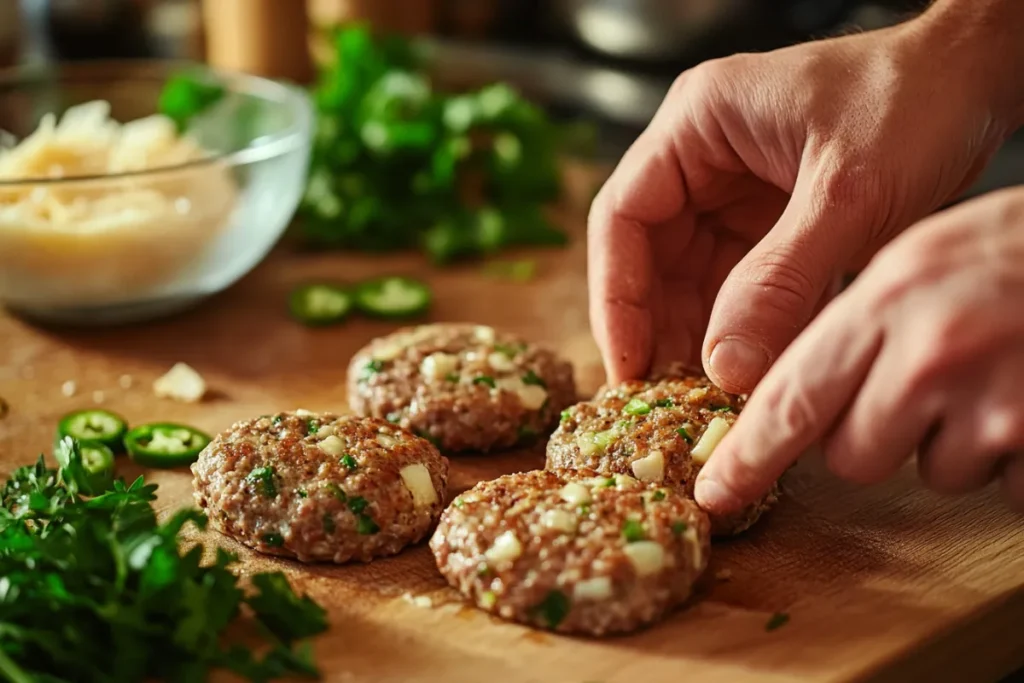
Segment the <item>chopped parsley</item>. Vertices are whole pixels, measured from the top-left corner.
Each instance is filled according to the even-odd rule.
[[[561,412],[560,417],[560,422],[566,422],[572,419],[573,415],[573,412],[571,408],[567,408]]]
[[[494,378],[490,376],[485,375],[476,376],[472,381],[473,384],[484,384],[488,386],[492,389],[496,387],[496,383]]]
[[[277,415],[272,418],[271,423],[274,426],[279,426],[282,422],[283,418],[281,415]]]
[[[393,424],[400,422],[402,418],[402,415],[400,411],[394,411],[386,414],[386,420]]]
[[[307,424],[307,435],[315,435],[319,430],[321,425],[319,420],[315,419],[310,419]]]
[[[357,462],[353,456],[348,453],[340,458],[340,464],[350,470],[355,470],[358,466]]]
[[[652,500],[656,502],[663,501],[666,497],[666,493],[663,489],[659,489],[654,492],[652,496]]]
[[[325,513],[322,520],[323,529],[325,533],[330,534],[334,533],[336,529],[336,523],[333,516],[329,513]]]
[[[546,389],[546,383],[530,368],[522,378],[523,385],[535,385]]]
[[[609,477],[603,482],[602,487],[605,488],[611,488],[616,485],[616,481],[615,477]]]
[[[663,399],[660,399],[652,403],[652,406],[658,408],[670,408],[674,407],[674,403],[671,397]]]
[[[539,620],[543,625],[554,630],[565,619],[571,609],[571,602],[566,594],[558,590],[551,590],[542,601],[532,608],[533,617]]]
[[[255,485],[261,494],[269,498],[275,498],[278,493],[275,481],[276,469],[272,466],[266,466],[253,469],[246,478],[247,480]]]
[[[651,405],[641,399],[633,398],[623,407],[623,412],[630,415],[641,416],[650,413],[651,409]]]
[[[454,372],[450,372],[445,377],[446,381],[453,383],[457,383],[460,378],[459,374]]]
[[[486,609],[493,608],[497,601],[497,595],[492,591],[486,591],[481,594],[481,605]]]
[[[485,562],[479,562],[477,569],[477,574],[480,576],[484,576],[490,573],[490,569],[489,565]]]
[[[720,412],[725,413],[730,412],[734,412],[734,410],[731,406],[727,405],[711,405],[708,409],[712,412]]]
[[[357,519],[357,532],[361,535],[373,535],[379,532],[380,528],[372,518],[367,515],[359,515]]]
[[[675,536],[679,536],[686,532],[688,528],[688,523],[681,521],[677,521],[672,524],[671,528],[672,532]]]
[[[624,538],[629,543],[645,540],[646,536],[642,523],[639,520],[627,519],[623,524],[621,533]]]
[[[343,490],[336,484],[332,482],[330,482],[325,485],[326,488],[335,498],[344,503],[347,502],[347,496]]]
[[[284,539],[280,534],[274,533],[263,534],[261,539],[265,545],[272,547],[281,547],[284,543]]]
[[[591,503],[583,503],[578,506],[577,511],[579,515],[584,516],[589,516],[591,509]]]
[[[790,620],[789,614],[784,612],[777,612],[772,614],[765,626],[765,630],[769,632],[773,631],[787,624]]]
[[[464,500],[460,497],[453,500],[452,505],[457,508],[460,508],[464,506]]]
[[[308,497],[308,494],[306,490],[302,489],[298,489],[297,488],[296,493],[299,497],[304,499]]]
[[[364,382],[374,375],[382,371],[384,364],[381,360],[374,359],[367,363],[364,367],[360,375],[359,381]]]
[[[688,444],[693,444],[693,439],[685,427],[679,427],[676,431],[686,442]]]
[[[351,511],[357,515],[361,515],[368,505],[368,501],[363,497],[359,496],[355,496],[348,499],[348,506]]]

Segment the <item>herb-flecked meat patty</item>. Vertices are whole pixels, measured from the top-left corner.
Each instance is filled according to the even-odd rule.
[[[466,324],[435,324],[403,329],[374,341],[354,355],[348,369],[348,395],[351,408],[358,414],[384,418],[434,441],[443,451],[488,451],[527,443],[553,430],[561,410],[577,400],[571,365],[544,348],[486,326]]]
[[[431,443],[383,420],[296,411],[239,422],[217,437],[206,447],[192,467],[195,501],[206,510],[213,528],[263,553],[293,557],[304,562],[326,561],[340,563],[395,554],[407,545],[421,541],[435,524],[443,507],[449,464]]]
[[[670,489],[647,486],[628,476],[594,477],[571,480],[546,470],[507,475],[481,483],[456,498],[445,511],[430,543],[438,568],[452,586],[480,608],[500,617],[555,631],[599,636],[632,631],[654,622],[685,601],[709,561],[709,520],[696,504]]]
[[[723,392],[704,376],[671,377],[657,381],[628,381],[616,386],[603,388],[592,401],[583,402],[563,411],[560,424],[547,444],[547,468],[555,470],[591,469],[603,475],[619,473],[632,475],[646,482],[679,488],[692,499],[697,474],[715,447],[731,426],[745,403],[745,398]],[[713,534],[717,536],[733,535],[746,530],[776,501],[778,492],[777,485],[762,499],[733,515],[711,518]]]

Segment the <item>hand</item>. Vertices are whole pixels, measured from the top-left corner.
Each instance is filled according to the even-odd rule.
[[[702,360],[710,377],[728,392],[747,393],[832,294],[831,285],[846,267],[864,263],[895,234],[954,197],[973,180],[1011,127],[999,110],[993,74],[1006,73],[1007,67],[993,68],[990,55],[942,22],[926,16],[889,30],[802,45],[762,55],[740,55],[699,65],[678,78],[649,128],[637,140],[596,199],[590,215],[589,260],[591,322],[611,382],[642,376],[655,362]]]
[[[753,393],[745,409],[698,476],[695,495],[698,503],[716,513],[728,513],[761,494],[807,446],[821,440],[830,469],[843,478],[866,483],[887,479],[917,449],[920,476],[930,488],[955,494],[978,488],[1000,475],[1010,502],[1024,511],[1024,187],[989,195],[928,218],[885,247],[846,292],[834,300],[780,358]]]

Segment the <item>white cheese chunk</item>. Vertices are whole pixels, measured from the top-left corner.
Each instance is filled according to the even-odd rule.
[[[634,568],[638,576],[643,577],[660,572],[665,566],[665,551],[661,545],[653,541],[637,541],[626,545],[623,551]]]
[[[414,506],[419,507],[431,506],[438,501],[438,494],[434,487],[429,471],[423,463],[415,463],[400,469],[400,475],[406,487],[412,495]]]
[[[539,410],[545,403],[548,397],[548,393],[546,389],[537,385],[528,385],[522,384],[516,393],[517,393],[524,408],[528,410]]]
[[[575,515],[565,510],[559,509],[549,509],[543,513],[541,520],[545,527],[566,533],[572,533],[576,531],[577,527],[577,519]]]
[[[612,583],[610,577],[596,577],[590,579],[581,581],[576,584],[573,591],[573,598],[578,601],[599,601],[609,599],[612,595]]]
[[[474,330],[474,338],[481,343],[489,344],[494,343],[496,336],[495,330],[491,327],[487,326],[476,326]]]
[[[334,435],[330,435],[319,442],[319,448],[329,455],[337,457],[341,455],[344,452],[345,446],[342,440],[338,437]]]
[[[499,372],[513,372],[516,368],[515,363],[506,354],[496,351],[488,354],[487,359],[488,365],[495,370]]]
[[[315,435],[319,439],[324,439],[329,436],[334,435],[335,431],[335,428],[333,424],[328,424],[319,428]]]
[[[382,446],[386,448],[392,447],[397,444],[397,440],[389,434],[384,433],[380,433],[376,438],[377,442]]]
[[[632,462],[631,468],[635,477],[641,481],[646,482],[654,482],[659,483],[663,481],[665,464],[664,457],[661,450],[653,450],[648,455]]]
[[[522,546],[519,540],[512,531],[506,531],[497,537],[493,545],[485,554],[486,559],[492,563],[498,563],[507,561],[511,562],[518,558],[522,552]]]
[[[700,464],[706,463],[714,450],[729,430],[731,425],[723,417],[714,417],[710,422],[698,441],[691,450],[691,458],[696,462]]]
[[[425,379],[432,381],[443,380],[448,375],[455,372],[458,366],[458,360],[457,356],[440,352],[436,352],[426,357],[421,363],[420,370]]]
[[[578,482],[569,482],[560,491],[561,498],[568,503],[575,505],[585,504],[591,502],[592,498],[590,491],[586,486]]]
[[[178,362],[166,374],[156,380],[153,385],[154,394],[160,398],[168,398],[178,401],[189,403],[199,402],[206,393],[206,383],[202,376],[187,364]]]
[[[702,550],[697,533],[696,529],[693,525],[689,525],[683,534],[683,538],[693,546],[694,553],[693,560],[693,565],[695,569],[701,569],[703,563]]]

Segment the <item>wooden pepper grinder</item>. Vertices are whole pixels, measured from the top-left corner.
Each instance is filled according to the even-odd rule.
[[[313,72],[308,45],[309,24],[306,11],[306,3],[299,0],[203,0],[203,20],[206,39],[206,61],[215,68],[250,73],[266,77],[286,79],[301,83],[311,80]]]

